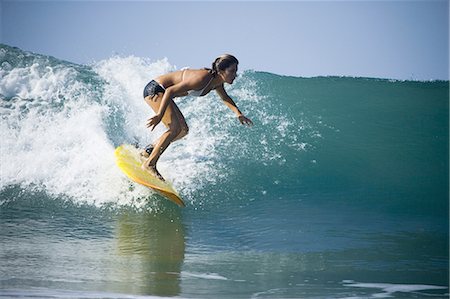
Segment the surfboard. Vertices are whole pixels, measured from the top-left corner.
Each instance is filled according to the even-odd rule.
[[[182,199],[175,189],[167,182],[165,182],[154,176],[141,168],[143,161],[140,155],[140,151],[134,145],[124,144],[116,148],[115,153],[115,161],[118,166],[125,175],[133,181],[150,188],[156,191],[179,206],[184,207],[185,205]]]

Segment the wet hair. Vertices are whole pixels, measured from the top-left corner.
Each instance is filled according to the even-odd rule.
[[[220,71],[222,71],[234,64],[239,64],[237,58],[232,55],[228,54],[224,54],[215,59],[215,60],[212,64],[212,69],[211,67],[210,71],[214,76]]]

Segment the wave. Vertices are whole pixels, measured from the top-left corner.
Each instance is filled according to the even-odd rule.
[[[226,89],[241,109],[256,125],[250,129],[242,126],[213,93],[201,98],[186,97],[176,100],[190,127],[190,132],[187,137],[171,145],[160,161],[160,170],[190,204],[196,207],[229,199],[250,201],[283,196],[304,197],[309,195],[368,194],[375,198],[388,194],[415,196],[420,203],[426,195],[441,202],[448,189],[448,81],[418,82],[363,78],[333,77],[299,78],[246,70]],[[113,57],[88,65],[79,65],[43,55],[27,52],[5,45],[0,45],[1,147],[1,191],[16,185],[25,190],[42,190],[55,197],[69,198],[76,202],[103,206],[108,204],[142,206],[147,205],[150,190],[129,182],[115,166],[113,150],[122,143],[148,144],[164,132],[161,125],[151,133],[144,124],[153,113],[142,99],[142,89],[149,80],[161,74],[178,69],[166,59],[157,60],[135,57]]]

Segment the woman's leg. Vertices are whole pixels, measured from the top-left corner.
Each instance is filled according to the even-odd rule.
[[[169,129],[155,142],[153,151],[144,163],[143,167],[153,174],[156,175],[162,179],[162,177],[156,169],[156,164],[162,154],[172,142],[184,137],[188,132],[188,127],[181,112],[175,103],[171,100],[162,118],[162,123]],[[161,93],[152,98],[148,97],[144,98],[146,102],[156,113],[159,109],[162,98],[162,94]]]
[[[181,129],[180,133],[172,140],[172,142],[176,141],[184,137],[188,134],[189,130],[188,125],[187,125],[184,117],[178,107],[174,102],[171,108],[174,114],[177,116]],[[150,144],[145,147],[141,152],[141,156],[146,159],[150,156],[154,148],[156,143],[154,144]],[[153,102],[148,102],[152,100],[150,99],[145,99],[148,104],[153,108],[152,106],[157,106],[152,103]],[[166,127],[169,128],[168,122],[164,122],[164,117],[162,121]],[[159,105],[158,107],[157,109],[159,109]]]
[[[183,115],[176,104],[173,102],[172,110],[175,115],[177,118],[180,125],[180,131],[179,133],[172,142],[176,141],[184,137],[188,134],[189,130],[189,128],[187,124]]]

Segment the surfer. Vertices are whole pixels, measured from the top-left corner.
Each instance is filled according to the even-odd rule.
[[[149,145],[143,150],[142,155],[146,159],[141,167],[160,179],[165,180],[158,171],[156,165],[161,155],[168,147],[173,142],[182,138],[188,134],[189,129],[184,117],[178,107],[173,100],[175,97],[192,96],[204,96],[214,89],[224,102],[236,115],[241,124],[249,126],[253,125],[252,121],[242,114],[235,103],[227,93],[224,88],[224,83],[232,84],[235,79],[238,68],[238,60],[232,55],[226,54],[217,58],[212,64],[212,68],[196,69],[185,69],[162,75],[149,82],[144,89],[144,97],[145,101],[153,110],[156,114],[148,120],[147,127],[153,129],[161,122],[169,129],[153,144]]]

